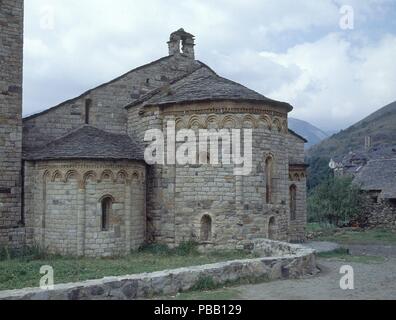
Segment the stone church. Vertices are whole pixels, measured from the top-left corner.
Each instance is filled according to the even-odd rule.
[[[169,55],[134,69],[121,76],[35,115],[22,119],[23,0],[0,0],[0,23],[0,245],[12,248],[36,245],[59,254],[97,257],[127,254],[149,241],[175,246],[185,241],[193,240],[205,247],[242,248],[245,242],[258,237],[295,242],[304,241],[306,219],[306,166],[304,162],[304,139],[288,129],[288,113],[293,109],[289,104],[270,99],[233,81],[223,78],[205,64],[195,59],[194,36],[181,29],[171,34],[168,44]],[[175,121],[177,129],[228,128],[232,129],[251,128],[253,132],[253,171],[247,176],[233,175],[234,165],[149,165],[144,161],[145,131],[152,129],[166,130],[168,120]]]

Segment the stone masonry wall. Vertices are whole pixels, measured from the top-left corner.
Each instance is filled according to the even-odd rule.
[[[146,223],[145,214],[145,167],[144,163],[117,161],[77,161],[61,162],[52,161],[46,162],[29,163],[27,176],[30,182],[25,194],[25,201],[28,205],[25,212],[27,227],[33,235],[32,243],[47,249],[51,252],[66,255],[73,255],[95,257],[103,257],[126,254],[142,245],[145,240],[145,227]],[[101,200],[109,196],[112,200],[108,230],[103,231],[101,225],[101,217],[102,213]]]
[[[300,138],[292,134],[288,134],[288,145],[289,163],[292,164],[304,164],[305,162],[305,147],[304,149],[305,144],[303,140]]]
[[[27,237],[26,232],[26,228],[20,227],[16,228],[10,228],[0,229],[0,248],[7,247],[5,248],[16,249],[21,249],[24,245]]]
[[[199,66],[199,63],[181,55],[176,55],[163,58],[157,61],[133,70],[117,79],[93,89],[74,99],[65,102],[58,106],[48,110],[40,114],[25,118],[23,122],[23,146],[25,150],[40,146],[64,135],[71,130],[77,128],[85,123],[85,106],[87,99],[91,99],[92,102],[90,111],[89,124],[109,132],[118,133],[127,133],[127,112],[124,107],[128,104],[134,101],[142,95],[152,90],[165,85],[172,79],[186,74],[195,67]]]
[[[55,285],[54,290],[26,289],[0,292],[0,300],[129,300],[151,298],[157,296],[174,295],[180,292],[191,290],[202,279],[212,278],[215,285],[220,286],[244,281],[253,282],[258,282],[285,279],[294,279],[309,275],[317,274],[316,258],[314,250],[298,246],[259,239],[250,243],[251,249],[261,254],[261,258],[246,260],[238,260],[185,268],[143,274],[139,274],[120,277],[110,277],[98,280],[94,280],[77,283]]]
[[[14,230],[21,225],[21,168],[22,122],[21,118],[22,114],[22,69],[23,47],[23,0],[1,0],[0,3],[0,246],[4,245],[19,246],[24,234],[24,230]]]
[[[289,240],[295,242],[301,242],[305,241],[307,218],[307,181],[306,170],[303,165],[305,160],[304,149],[304,142],[299,138],[291,134],[287,137],[289,141],[288,145],[289,163],[289,188],[296,186],[296,218],[290,220],[290,235]],[[288,203],[290,208],[290,197]]]
[[[147,197],[146,201],[147,215],[147,230],[146,239],[151,242],[162,240],[169,236],[168,241],[164,241],[165,243],[174,244],[173,222],[172,213],[167,212],[162,203],[163,192],[160,186],[162,186],[160,179],[163,167],[154,165],[147,167]],[[141,107],[137,106],[128,110],[128,135],[134,138],[137,144],[141,145],[142,149],[143,149],[149,144],[144,142],[145,133],[151,129],[162,129],[162,121],[159,108],[152,108],[148,111]],[[164,235],[165,231],[163,230],[169,230],[168,235]],[[172,187],[165,184],[164,188]],[[170,215],[169,219],[166,218]]]
[[[167,120],[175,120],[178,129],[191,128],[196,131],[200,128],[253,128],[253,170],[249,176],[234,176],[234,165],[198,166],[150,166],[148,170],[148,235],[150,240],[175,245],[190,239],[200,241],[201,219],[205,216],[210,216],[212,221],[212,235],[210,243],[220,246],[231,246],[240,240],[264,237],[285,240],[295,239],[300,237],[289,233],[296,232],[297,227],[289,230],[290,219],[289,204],[289,166],[287,117],[286,112],[272,109],[268,106],[261,106],[230,102],[219,103],[173,106],[169,106],[162,111],[155,107],[143,108],[136,107],[129,110],[129,134],[134,135],[140,131],[138,142],[143,144],[144,132],[148,129],[159,129],[165,132]],[[272,156],[274,160],[273,191],[273,202],[266,204],[265,161],[268,156]],[[299,206],[299,223],[305,221],[305,193],[302,180],[300,181]],[[303,149],[303,142],[299,141],[299,148]]]
[[[380,192],[362,192],[363,200],[361,204],[363,209],[359,217],[359,223],[361,227],[370,228],[376,227],[389,229],[396,230],[396,199],[383,199]]]
[[[292,217],[290,220],[289,233],[289,241],[296,242],[304,242],[306,239],[307,212],[307,186],[307,182],[305,176],[303,178],[301,175],[297,178],[295,175],[292,180],[289,181],[290,187],[295,186],[297,191],[296,194],[296,217],[293,221]]]

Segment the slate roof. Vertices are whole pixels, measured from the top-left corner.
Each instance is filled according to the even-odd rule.
[[[385,159],[375,160],[369,161],[367,165],[362,168],[356,176],[353,183],[360,185],[361,189],[367,191],[381,191],[383,197],[388,199],[392,198],[396,198],[396,158],[391,159]]]
[[[51,142],[44,147],[28,153],[24,155],[24,160],[72,160],[81,159],[114,160],[144,160],[143,151],[133,141],[130,137],[126,135],[110,133],[88,125],[84,125],[62,137]]]
[[[298,134],[294,131],[290,129],[288,129],[289,133],[294,136],[298,138],[304,142],[304,143],[308,143],[308,140],[303,137],[302,136]]]
[[[212,70],[206,66],[203,66],[189,74],[173,81],[168,85],[149,93],[126,107],[129,108],[141,104],[145,106],[156,105],[164,105],[194,102],[211,101],[220,101],[229,100],[264,103],[285,108],[289,111],[293,109],[291,105],[270,99],[242,85],[219,76]]]

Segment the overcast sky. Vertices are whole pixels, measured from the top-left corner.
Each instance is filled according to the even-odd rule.
[[[326,130],[345,128],[383,106],[396,100],[396,1],[390,0],[174,0],[26,0],[25,8],[24,115],[32,114],[74,97],[95,86],[108,81],[136,67],[167,55],[167,42],[170,33],[182,27],[196,36],[196,56],[221,75],[245,85],[271,98],[289,102],[295,107],[292,116],[308,121]],[[343,5],[351,5],[354,13],[354,29],[342,29],[339,20],[346,21],[340,10]]]

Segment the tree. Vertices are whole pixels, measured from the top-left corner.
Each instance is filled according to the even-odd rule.
[[[309,164],[308,173],[308,182],[307,180],[308,187],[308,191],[313,189],[322,183],[328,181],[333,175],[333,171],[329,168],[330,158],[324,157],[312,157],[305,160]]]
[[[329,223],[336,226],[340,226],[348,222],[359,214],[360,211],[361,195],[358,187],[353,184],[351,177],[330,177],[327,181],[323,182],[311,191],[310,195],[308,197],[308,216],[310,221],[313,222]]]

